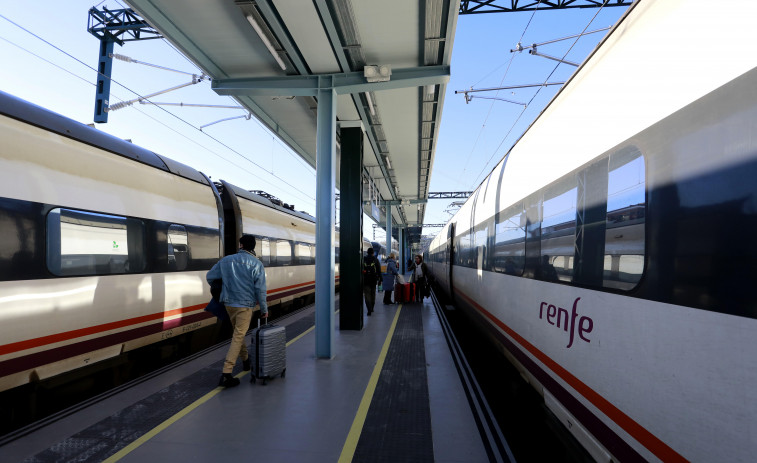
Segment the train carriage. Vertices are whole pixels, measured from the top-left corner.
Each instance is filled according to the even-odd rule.
[[[259,237],[256,249],[266,268],[269,304],[275,306],[310,297],[314,290],[314,218],[222,181],[215,185],[203,174],[187,166],[0,92],[0,232],[0,391],[53,378],[63,384],[66,374],[82,376],[81,368],[108,368],[107,360],[129,355],[130,351],[171,338],[184,338],[205,327],[215,326],[203,335],[210,339],[218,333],[216,319],[203,310],[210,296],[205,274],[223,255],[235,252],[242,232]]]
[[[705,2],[640,1],[633,6],[429,246],[429,266],[440,290],[446,292],[486,332],[544,398],[545,404],[598,461],[752,461],[757,443],[748,433],[757,426],[757,359],[757,294],[751,289],[757,275],[757,247],[752,233],[757,229],[757,91],[757,32],[745,18],[757,15],[757,6],[740,1],[741,12],[705,10]],[[716,45],[723,42],[748,44],[748,50],[724,50]]]

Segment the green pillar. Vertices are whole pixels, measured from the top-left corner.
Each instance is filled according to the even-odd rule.
[[[340,123],[341,156],[340,167],[340,260],[339,264],[340,276],[340,310],[339,314],[340,330],[361,330],[363,326],[362,259],[362,222],[363,218],[362,195],[363,137],[362,124]]]

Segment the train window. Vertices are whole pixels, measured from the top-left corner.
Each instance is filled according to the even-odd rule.
[[[292,261],[292,242],[285,240],[276,240],[276,261],[277,265],[291,265]]]
[[[184,226],[172,224],[168,227],[167,236],[167,251],[168,266],[169,270],[182,271],[186,270],[189,256],[189,250],[187,232]]]
[[[472,236],[473,240],[473,266],[478,269],[488,270],[489,266],[487,262],[489,254],[488,247],[488,238],[489,222],[485,221],[474,228],[474,232]]]
[[[643,274],[645,246],[645,167],[644,158],[638,150],[634,149],[611,155],[609,164],[607,207],[607,215],[603,280],[603,286],[616,289],[629,290],[636,286]]]
[[[566,179],[559,181],[545,192],[542,212],[541,231],[541,257],[536,275],[537,278],[549,281],[571,281],[573,273],[572,263],[570,259],[575,253],[575,242],[577,203],[577,185],[575,176],[571,176]]]
[[[501,212],[499,216],[499,221],[496,225],[495,230],[494,256],[493,263],[495,271],[512,275],[522,275],[525,264],[526,222],[526,215],[522,204],[518,204]]]
[[[269,239],[265,238],[260,238],[259,242],[259,246],[258,258],[260,259],[264,266],[270,265],[271,261],[271,248]]]
[[[311,265],[315,263],[311,259],[309,245],[304,243],[296,243],[295,246],[295,251],[296,263],[300,265]]]
[[[144,236],[145,223],[137,219],[59,208],[51,210],[47,217],[47,266],[52,273],[59,276],[119,274],[141,272],[145,267]]]

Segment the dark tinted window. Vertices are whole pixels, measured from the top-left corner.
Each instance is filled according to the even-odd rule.
[[[495,225],[494,256],[493,263],[495,271],[515,275],[521,275],[523,271],[525,263],[526,219],[526,214],[521,203],[502,211],[499,215],[499,222]]]
[[[173,224],[169,226],[167,233],[167,261],[169,270],[183,271],[187,268],[189,256],[188,236],[185,227],[180,225]]]
[[[537,278],[553,281],[559,280],[568,282],[572,280],[575,249],[575,240],[577,205],[577,184],[574,176],[567,177],[545,191],[542,211],[541,234],[541,256]]]

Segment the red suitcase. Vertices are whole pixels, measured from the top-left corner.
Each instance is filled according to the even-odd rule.
[[[404,284],[395,284],[395,302],[402,303],[413,302],[415,298],[415,283],[406,283]]]

